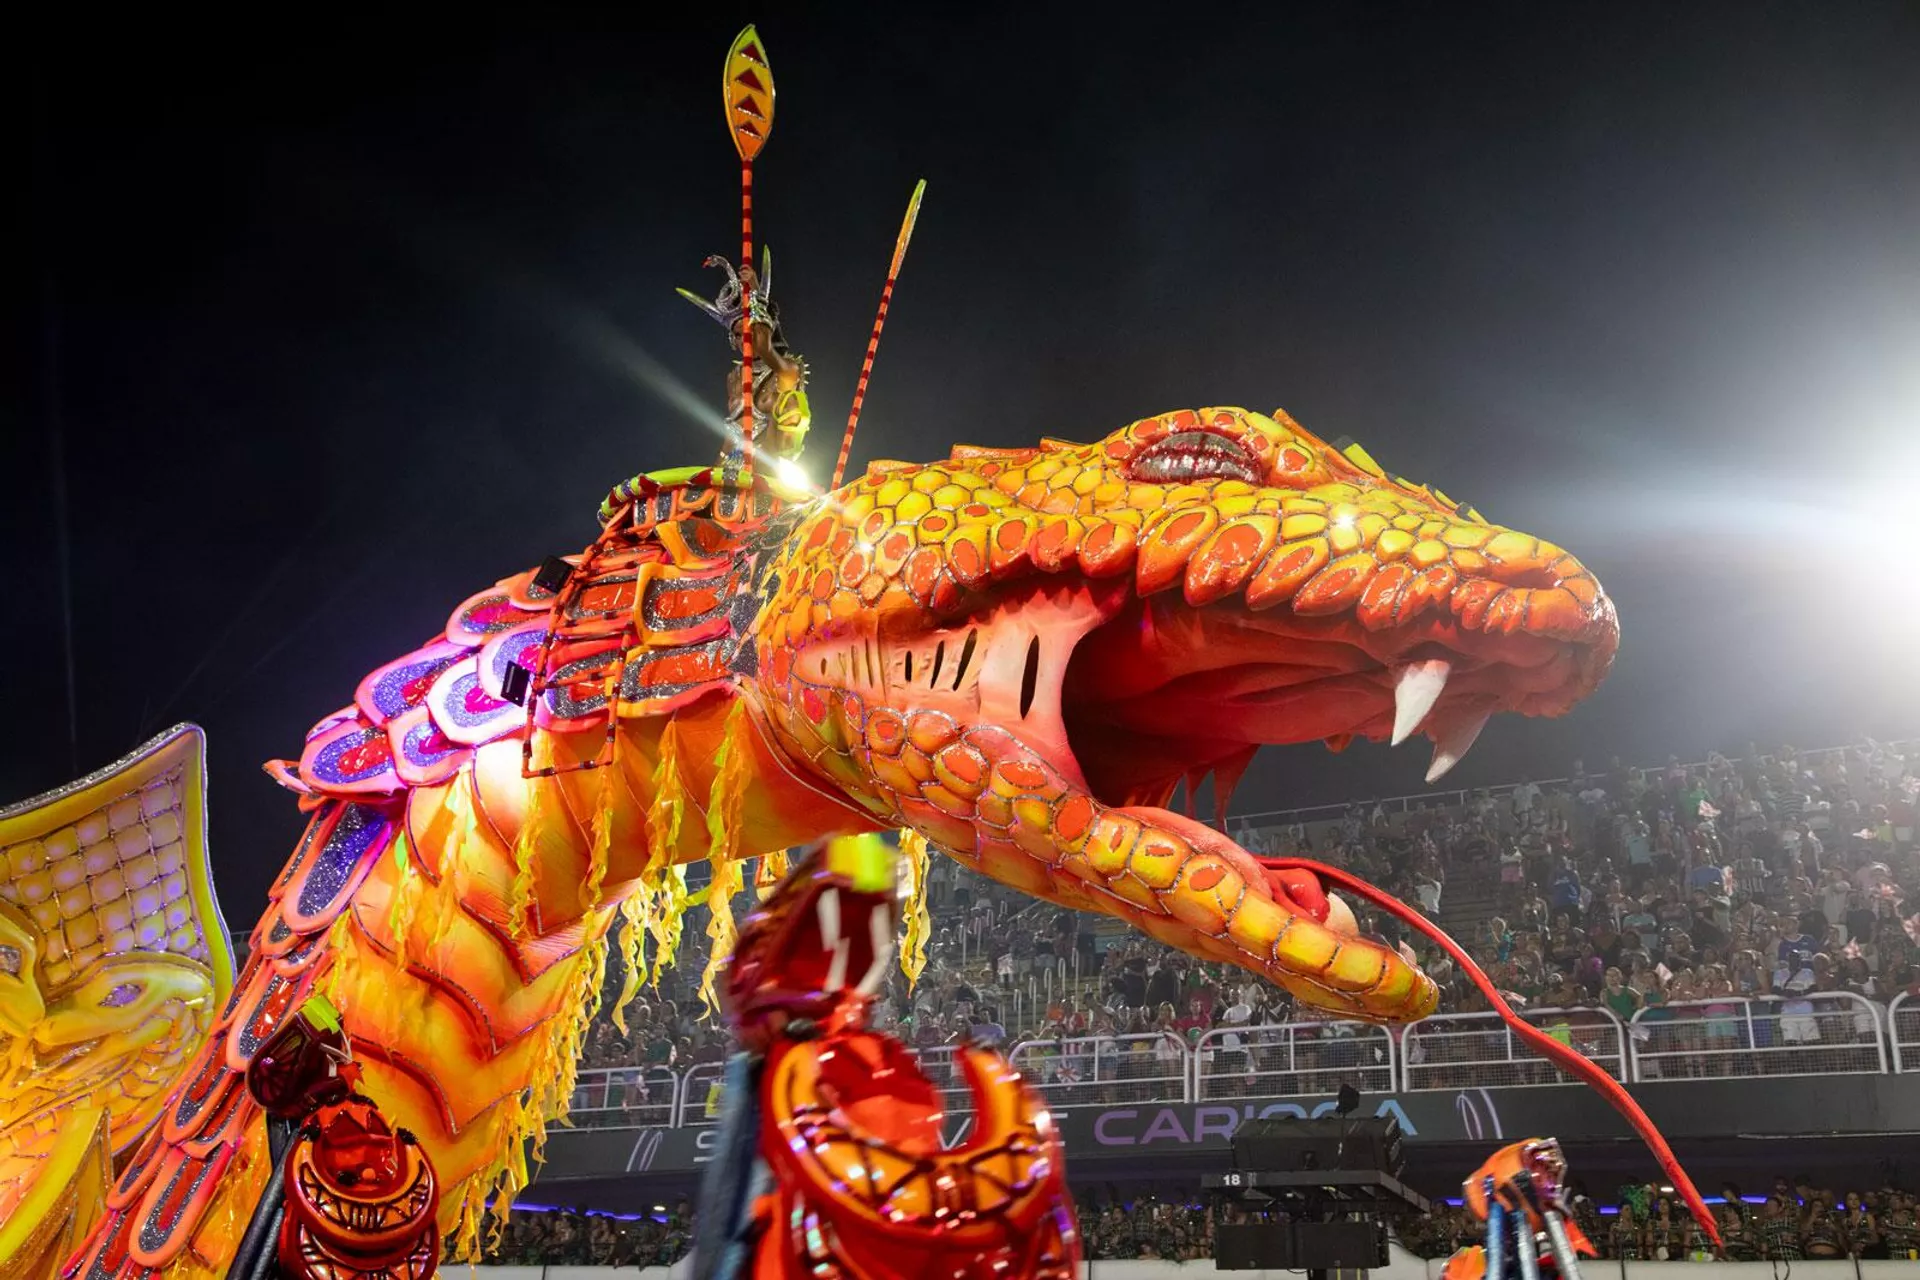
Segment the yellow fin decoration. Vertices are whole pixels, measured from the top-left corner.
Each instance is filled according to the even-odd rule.
[[[752,754],[747,735],[752,733],[744,702],[736,700],[727,716],[719,749],[716,755],[714,779],[709,793],[706,817],[712,878],[707,891],[709,918],[707,933],[712,945],[699,985],[699,996],[710,1011],[719,1012],[716,978],[730,956],[738,932],[732,909],[732,898],[743,888],[744,876],[738,857],[740,817],[751,772]]]
[[[654,797],[648,811],[649,868],[642,882],[652,897],[648,924],[656,945],[650,977],[656,984],[664,969],[675,962],[687,899],[684,869],[677,864],[677,849],[683,816],[688,799],[681,767],[678,722],[670,720],[659,738],[653,775]]]
[[[596,771],[600,774],[595,791],[594,811],[589,825],[591,837],[587,878],[582,890],[582,909],[590,913],[600,907],[610,856],[614,799],[612,789],[615,784],[615,767],[610,763]]]
[[[911,991],[927,962],[927,945],[932,931],[927,901],[927,886],[930,857],[928,839],[916,830],[902,828],[899,838],[900,849],[908,865],[909,895],[904,909],[903,933],[899,959]]]
[[[1363,471],[1377,478],[1386,479],[1385,471],[1359,443],[1350,443],[1341,450],[1344,456]]]
[[[643,979],[645,964],[645,935],[649,929],[653,900],[653,889],[644,882],[619,905],[621,954],[623,965],[623,981],[612,1012],[612,1021],[623,1036],[629,1032],[624,1012],[636,996]]]
[[[684,926],[684,916],[688,906],[686,867],[677,864],[662,871],[660,895],[657,900],[660,909],[656,913],[656,952],[652,972],[655,982],[665,967],[677,965],[678,949]]]
[[[533,896],[534,867],[539,854],[540,827],[547,819],[549,778],[533,778],[525,786],[525,803],[521,824],[513,849],[514,876],[509,891],[509,935],[517,941],[528,937],[528,915]],[[535,770],[548,768],[551,764],[551,745],[544,734],[534,731],[528,764]]]
[[[418,901],[421,891],[420,878],[413,868],[408,853],[409,834],[403,829],[396,834],[392,844],[393,858],[396,867],[388,922],[397,955],[398,967],[405,970],[410,957],[408,940],[416,917]]]

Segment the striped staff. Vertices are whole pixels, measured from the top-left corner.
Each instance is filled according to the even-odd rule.
[[[925,187],[924,178],[916,184],[896,244],[853,399],[849,417],[828,490],[837,489],[842,482],[889,306],[892,292],[903,262],[913,232]]]
[[[729,132],[741,161],[741,274],[743,281],[752,280],[753,241],[752,228],[752,164],[771,132],[776,93],[770,67],[754,26],[750,24],[740,33],[729,50],[724,68],[723,100]],[[742,482],[751,484],[754,459],[755,404],[753,370],[752,288],[743,287],[741,322],[742,405],[739,429],[742,445]]]

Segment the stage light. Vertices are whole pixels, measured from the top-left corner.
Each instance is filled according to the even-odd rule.
[[[776,461],[776,470],[783,482],[793,487],[811,488],[811,481],[801,466],[793,460],[783,458]]]

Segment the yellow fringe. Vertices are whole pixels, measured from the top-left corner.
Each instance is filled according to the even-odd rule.
[[[603,931],[576,955],[570,990],[562,1011],[538,1034],[543,1036],[530,1064],[529,1083],[525,1089],[501,1102],[493,1124],[491,1149],[496,1153],[490,1165],[472,1175],[462,1187],[453,1243],[456,1260],[474,1261],[484,1226],[491,1248],[499,1245],[514,1198],[530,1184],[529,1157],[535,1164],[543,1162],[548,1122],[567,1123],[580,1056],[589,1027],[598,1013],[608,945]],[[486,1208],[489,1195],[495,1202],[491,1213]]]
[[[699,985],[700,998],[711,1012],[720,1012],[715,980],[730,956],[738,932],[732,909],[732,897],[743,888],[744,874],[738,858],[740,819],[751,771],[751,751],[747,735],[751,733],[744,701],[736,700],[727,715],[721,744],[716,756],[714,780],[708,798],[706,818],[712,879],[707,901],[710,918],[706,934],[713,944]]]
[[[689,797],[684,784],[677,720],[669,720],[658,742],[653,779],[654,796],[646,818],[650,862],[641,886],[648,898],[646,922],[656,944],[650,979],[656,985],[665,968],[675,963],[686,904],[685,873],[676,860],[681,825]]]
[[[900,962],[911,991],[927,962],[927,945],[932,931],[926,893],[930,858],[928,841],[925,836],[912,829],[901,829],[899,841],[900,848],[907,860],[909,879],[909,895],[904,914]]]
[[[675,864],[659,869],[660,886],[657,892],[652,920],[652,930],[656,945],[651,977],[656,986],[664,969],[677,963],[677,953],[684,926],[684,916],[688,906],[686,870],[682,865]]]
[[[582,908],[591,913],[601,905],[603,884],[609,867],[613,803],[612,791],[614,766],[611,762],[598,770],[599,774],[594,811],[590,822],[591,840],[587,880],[583,887]]]
[[[396,868],[388,922],[397,955],[396,967],[404,972],[410,958],[408,940],[416,915],[420,891],[419,876],[412,866],[408,853],[408,836],[404,828],[395,835],[392,848]]]
[[[622,923],[620,938],[624,971],[622,987],[612,1012],[612,1020],[623,1036],[629,1033],[624,1013],[635,997],[643,980],[645,961],[645,935],[649,928],[653,902],[653,889],[643,881],[642,885],[627,897],[618,908]]]
[[[513,848],[514,875],[509,894],[509,936],[516,940],[525,939],[529,935],[528,918],[534,885],[534,869],[539,847],[539,828],[547,819],[546,810],[550,779],[538,778],[528,781],[525,790],[525,806],[520,829]],[[532,739],[533,748],[529,763],[535,769],[548,767],[552,749],[540,749],[546,738],[535,729]]]

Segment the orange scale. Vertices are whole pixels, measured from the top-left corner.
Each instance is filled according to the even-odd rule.
[[[1330,552],[1325,538],[1312,538],[1274,549],[1248,585],[1244,596],[1249,608],[1258,610],[1273,607],[1291,598],[1298,588],[1325,564]]]
[[[1084,836],[1093,819],[1093,807],[1091,799],[1083,794],[1073,794],[1063,799],[1056,807],[1053,813],[1053,829],[1063,843],[1072,843]]]
[[[1354,553],[1334,561],[1319,572],[1300,591],[1294,601],[1294,612],[1307,616],[1331,614],[1347,608],[1360,598],[1374,569],[1373,559],[1365,553]]]
[[[938,548],[926,547],[914,552],[905,563],[903,576],[909,590],[917,600],[925,603],[929,601],[943,566],[943,560]]]
[[[1010,519],[1001,522],[994,530],[989,557],[991,571],[996,575],[1025,564],[1029,553],[1029,528],[1024,520]]]
[[[1068,520],[1051,521],[1033,538],[1031,552],[1034,563],[1045,571],[1056,571],[1072,561],[1074,549],[1079,539],[1080,532],[1075,522]]]
[[[948,545],[947,557],[954,576],[961,584],[972,585],[985,577],[990,567],[987,532],[979,527],[960,531]]]
[[[1357,607],[1357,612],[1363,624],[1370,629],[1377,629],[1392,625],[1396,621],[1399,607],[1412,573],[1405,564],[1396,562],[1386,565],[1374,574],[1365,587]]]
[[[1106,577],[1125,571],[1132,563],[1137,537],[1132,526],[1116,523],[1104,523],[1096,526],[1081,539],[1076,549],[1076,557],[1082,571],[1090,577]]]

